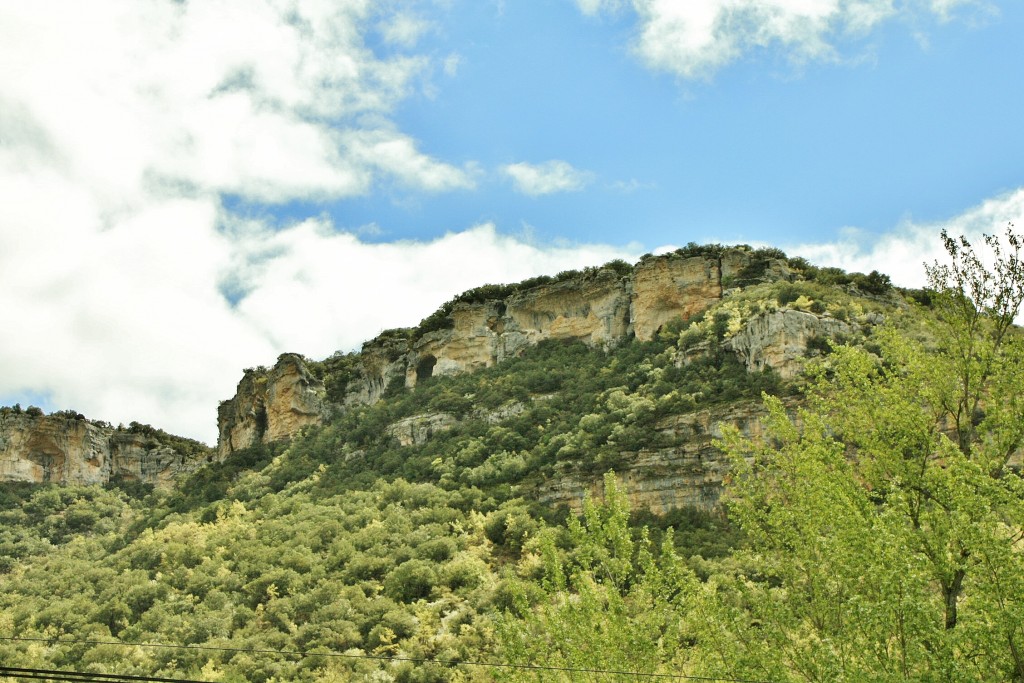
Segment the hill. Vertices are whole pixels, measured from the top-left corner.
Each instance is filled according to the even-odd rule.
[[[692,246],[677,253],[511,286],[488,286],[458,296],[415,328],[384,333],[357,353],[313,361],[288,353],[273,367],[247,370],[235,397],[220,407],[222,437],[216,458],[170,488],[122,480],[104,486],[7,484],[0,519],[0,658],[17,666],[216,680],[489,680],[542,675],[516,666],[554,666],[550,678],[574,680],[589,669],[785,680],[917,676],[925,672],[961,670],[974,680],[1013,677],[1020,575],[1021,483],[1015,467],[1022,421],[1011,388],[1024,370],[1018,332],[1011,324],[1024,280],[1014,260],[1006,277],[985,276],[954,250],[962,271],[935,271],[929,292],[896,291],[884,277],[820,269],[776,251]],[[956,273],[979,276],[990,292],[963,289]],[[986,656],[964,660],[965,646]]]

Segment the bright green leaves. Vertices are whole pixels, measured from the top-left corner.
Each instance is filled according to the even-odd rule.
[[[537,542],[544,568],[544,597],[531,609],[522,609],[522,619],[507,613],[498,623],[502,655],[509,664],[573,669],[654,673],[679,672],[687,657],[689,637],[686,627],[687,602],[694,592],[697,581],[675,552],[671,533],[667,534],[660,548],[653,549],[644,529],[636,539],[629,525],[628,500],[618,489],[613,474],[606,474],[603,504],[586,499],[582,520],[571,517],[568,523],[571,543],[568,552],[560,552],[550,531]],[[545,680],[590,681],[595,674],[584,671],[532,670],[507,671],[506,680]]]
[[[734,463],[730,509],[750,540],[750,549],[736,554],[709,582],[700,605],[708,624],[698,637],[708,673],[777,680],[1024,680],[1022,648],[1024,604],[1024,481],[1006,462],[1021,446],[1024,424],[1019,388],[1024,380],[1024,350],[1012,321],[1024,296],[1024,269],[1017,255],[1022,243],[1010,232],[1008,254],[991,237],[985,240],[997,263],[988,268],[967,242],[946,238],[953,265],[929,268],[937,320],[930,337],[918,342],[890,327],[874,334],[872,349],[841,346],[820,365],[808,386],[805,408],[793,411],[770,397],[766,439],[750,442],[731,432],[722,442]]]

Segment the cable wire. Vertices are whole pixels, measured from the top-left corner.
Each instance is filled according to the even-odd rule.
[[[631,671],[534,664],[517,664],[463,660],[443,660],[437,659],[333,652],[315,652],[202,645],[178,645],[162,643],[145,643],[68,639],[50,639],[34,637],[0,636],[0,641],[31,642],[45,642],[54,645],[62,644],[81,645],[110,645],[128,647],[139,647],[260,654],[282,655],[302,657],[320,657],[359,659],[393,662],[430,663],[446,666],[466,666],[575,673],[605,674],[653,679],[666,679],[729,683],[773,683],[767,680],[663,673],[648,673]],[[141,678],[146,681],[171,681],[178,683],[183,679],[163,679]]]
[[[207,682],[188,679],[167,678],[121,674],[108,674],[59,670],[23,668],[0,666],[0,676],[22,679],[32,679],[56,681],[96,683],[207,683]]]

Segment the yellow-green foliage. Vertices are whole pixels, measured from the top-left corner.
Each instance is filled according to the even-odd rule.
[[[0,635],[41,641],[0,641],[0,661],[17,666],[239,682],[372,680],[385,681],[495,680],[500,670],[454,665],[455,661],[535,662],[660,673],[797,681],[808,672],[818,680],[1011,679],[1015,673],[1003,644],[1019,642],[1021,487],[1018,475],[932,448],[943,438],[912,421],[933,413],[903,409],[955,389],[956,372],[932,372],[922,343],[902,356],[885,340],[913,336],[937,348],[943,337],[878,276],[848,276],[806,266],[804,281],[764,283],[737,290],[702,315],[665,324],[656,341],[603,350],[576,343],[547,342],[508,362],[473,374],[434,378],[409,392],[398,386],[383,402],[351,410],[280,445],[245,450],[197,472],[168,494],[129,488],[0,486]],[[749,373],[724,344],[752,318],[789,307],[864,324],[881,312],[895,332],[865,333],[865,349],[836,351],[813,385],[828,405],[854,412],[793,426],[776,410],[776,432],[764,449],[786,457],[755,462],[774,478],[758,489],[738,465],[731,495],[747,499],[735,508],[754,551],[733,553],[739,537],[727,519],[679,509],[663,519],[646,513],[650,531],[640,531],[609,477],[604,505],[588,504],[581,519],[537,503],[536,485],[569,470],[597,476],[641,449],[679,448],[684,438],[663,427],[667,418],[702,407],[793,391],[772,373]],[[1022,373],[1007,376],[999,359],[998,404],[983,402],[956,415],[987,449],[1021,436],[1016,396]],[[963,627],[952,638],[934,626],[935,590],[962,568],[971,574],[963,588]],[[399,419],[435,411],[451,412],[456,424],[421,443],[400,446],[387,429]],[[872,657],[894,659],[899,610],[922,634],[908,667],[871,668]],[[312,366],[336,398],[356,371],[356,357],[342,354]],[[841,437],[861,449],[865,439],[882,454],[852,470]],[[907,545],[925,526],[939,533],[932,558],[925,543]],[[193,645],[210,649],[120,647],[99,641]],[[916,527],[901,520],[911,501],[930,515]],[[972,369],[993,354],[974,347],[961,361]],[[827,394],[835,377],[849,385],[851,400]],[[923,455],[931,480],[910,479]],[[870,401],[876,387],[903,402]],[[750,456],[751,446],[732,441],[731,452]],[[814,669],[801,669],[791,653],[804,654]]]

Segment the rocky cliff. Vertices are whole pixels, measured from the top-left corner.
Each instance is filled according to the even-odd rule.
[[[611,346],[633,337],[645,342],[653,338],[664,324],[675,319],[688,320],[721,299],[727,288],[737,283],[784,278],[790,274],[784,260],[761,257],[747,249],[730,249],[705,255],[687,256],[675,253],[641,259],[635,266],[597,268],[477,300],[456,300],[438,326],[428,330],[420,328],[389,331],[364,344],[340,405],[349,406],[376,402],[394,382],[409,388],[430,377],[456,374],[494,365],[546,339],[579,340],[594,346]],[[233,398],[220,404],[218,453],[225,455],[240,448],[289,436],[305,425],[319,422],[327,412],[323,385],[312,375],[300,355],[284,354],[272,370],[247,370]],[[771,366],[777,354],[762,353],[750,365]]]
[[[657,449],[623,453],[621,464],[616,467],[616,476],[634,511],[644,509],[660,515],[677,508],[693,508],[713,511],[718,507],[724,478],[729,470],[728,458],[712,442],[722,436],[724,428],[733,427],[749,439],[762,435],[766,410],[760,402],[749,402],[668,417],[658,425],[658,431],[674,440],[675,445]],[[538,493],[539,500],[554,505],[565,505],[577,512],[581,511],[584,498],[588,494],[596,500],[603,498],[603,476],[585,473],[564,463],[557,475],[540,485]]]
[[[800,373],[807,356],[809,343],[816,339],[837,339],[851,336],[855,332],[854,327],[847,323],[836,319],[798,310],[785,309],[761,314],[748,321],[741,330],[727,342],[727,347],[738,355],[750,371],[759,371],[769,367],[777,371],[783,379],[791,379]]]
[[[140,425],[136,431],[118,429],[71,414],[42,415],[4,409],[0,413],[0,481],[14,481],[40,483],[101,484],[118,479],[148,483],[163,487],[170,486],[177,475],[194,470],[212,459],[214,453],[200,444],[168,435]]]
[[[218,455],[224,456],[236,450],[257,444],[276,441],[291,436],[307,425],[321,423],[328,411],[323,383],[312,375],[304,359],[299,354],[281,354],[272,369],[260,368],[246,370],[233,398],[222,402],[218,408]]]

